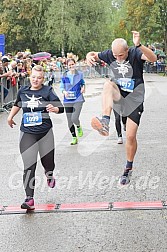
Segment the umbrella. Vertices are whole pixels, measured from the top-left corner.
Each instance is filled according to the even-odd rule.
[[[33,60],[40,60],[47,59],[51,57],[51,54],[47,52],[39,52],[37,53],[32,55]]]

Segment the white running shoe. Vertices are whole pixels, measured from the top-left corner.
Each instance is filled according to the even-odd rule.
[[[122,137],[118,137],[117,145],[118,144],[123,144],[123,138]]]

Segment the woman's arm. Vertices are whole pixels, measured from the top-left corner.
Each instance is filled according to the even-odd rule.
[[[15,115],[19,112],[20,108],[21,107],[13,106],[11,110],[7,119],[8,124],[12,129],[15,124],[16,126],[16,124],[13,119]]]

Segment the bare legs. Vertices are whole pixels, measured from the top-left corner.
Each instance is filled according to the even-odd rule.
[[[138,125],[129,118],[127,118],[126,131],[126,152],[127,160],[131,162],[132,162],[136,153],[137,149],[137,141],[136,137],[138,126]]]
[[[119,89],[115,83],[110,81],[106,81],[104,84],[102,95],[102,115],[105,115],[110,116],[111,114],[112,109],[113,105],[113,101],[118,101],[121,97]]]

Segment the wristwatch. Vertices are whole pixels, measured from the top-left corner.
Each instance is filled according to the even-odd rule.
[[[141,42],[140,44],[135,47],[138,48],[142,46]]]

